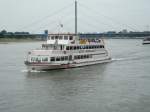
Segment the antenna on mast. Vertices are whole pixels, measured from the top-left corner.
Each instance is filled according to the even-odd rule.
[[[75,0],[75,35],[77,36],[78,31],[77,30],[77,0]]]

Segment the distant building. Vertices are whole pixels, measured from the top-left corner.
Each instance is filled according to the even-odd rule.
[[[25,35],[31,34],[28,32],[16,32],[13,34]]]
[[[128,33],[127,29],[123,29],[122,32],[122,33],[126,34],[124,33]]]
[[[107,34],[116,34],[116,31],[108,31]]]

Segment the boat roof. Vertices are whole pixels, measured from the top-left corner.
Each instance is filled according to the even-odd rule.
[[[47,35],[60,35],[58,36],[62,35],[66,35],[69,36],[67,35],[71,36],[75,36],[75,34],[71,33],[52,33]]]

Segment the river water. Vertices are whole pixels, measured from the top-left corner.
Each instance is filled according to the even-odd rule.
[[[150,112],[150,45],[142,45],[142,41],[137,39],[111,39],[106,41],[107,48],[111,54],[112,58],[112,63],[94,65],[85,67],[62,70],[55,70],[47,72],[34,72],[28,73],[23,62],[25,58],[27,51],[36,48],[40,46],[42,42],[18,43],[4,44],[0,44],[0,108],[0,112]]]

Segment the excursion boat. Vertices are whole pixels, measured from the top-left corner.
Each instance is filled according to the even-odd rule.
[[[150,37],[147,37],[143,39],[143,44],[150,44]]]
[[[32,70],[37,70],[39,71],[44,70],[61,69],[65,69],[69,68],[78,67],[96,64],[110,62],[111,60],[111,58],[107,51],[105,47],[105,43],[103,39],[101,38],[82,38],[78,35],[77,30],[77,3],[75,0],[75,34],[69,34],[71,33],[63,34],[48,34],[46,43],[42,45],[40,49],[36,49],[28,52],[27,57],[25,63],[29,71]]]
[[[105,48],[105,44],[103,39],[98,38],[92,39],[94,38],[88,39],[81,39],[77,36],[74,34],[49,34],[48,37],[47,41],[44,45],[43,43],[41,49],[35,50],[28,52],[27,61],[26,59],[25,63],[27,66],[28,70],[46,70],[55,69],[66,68],[79,67],[83,66],[96,64],[101,63],[110,62],[111,59],[106,49]]]

